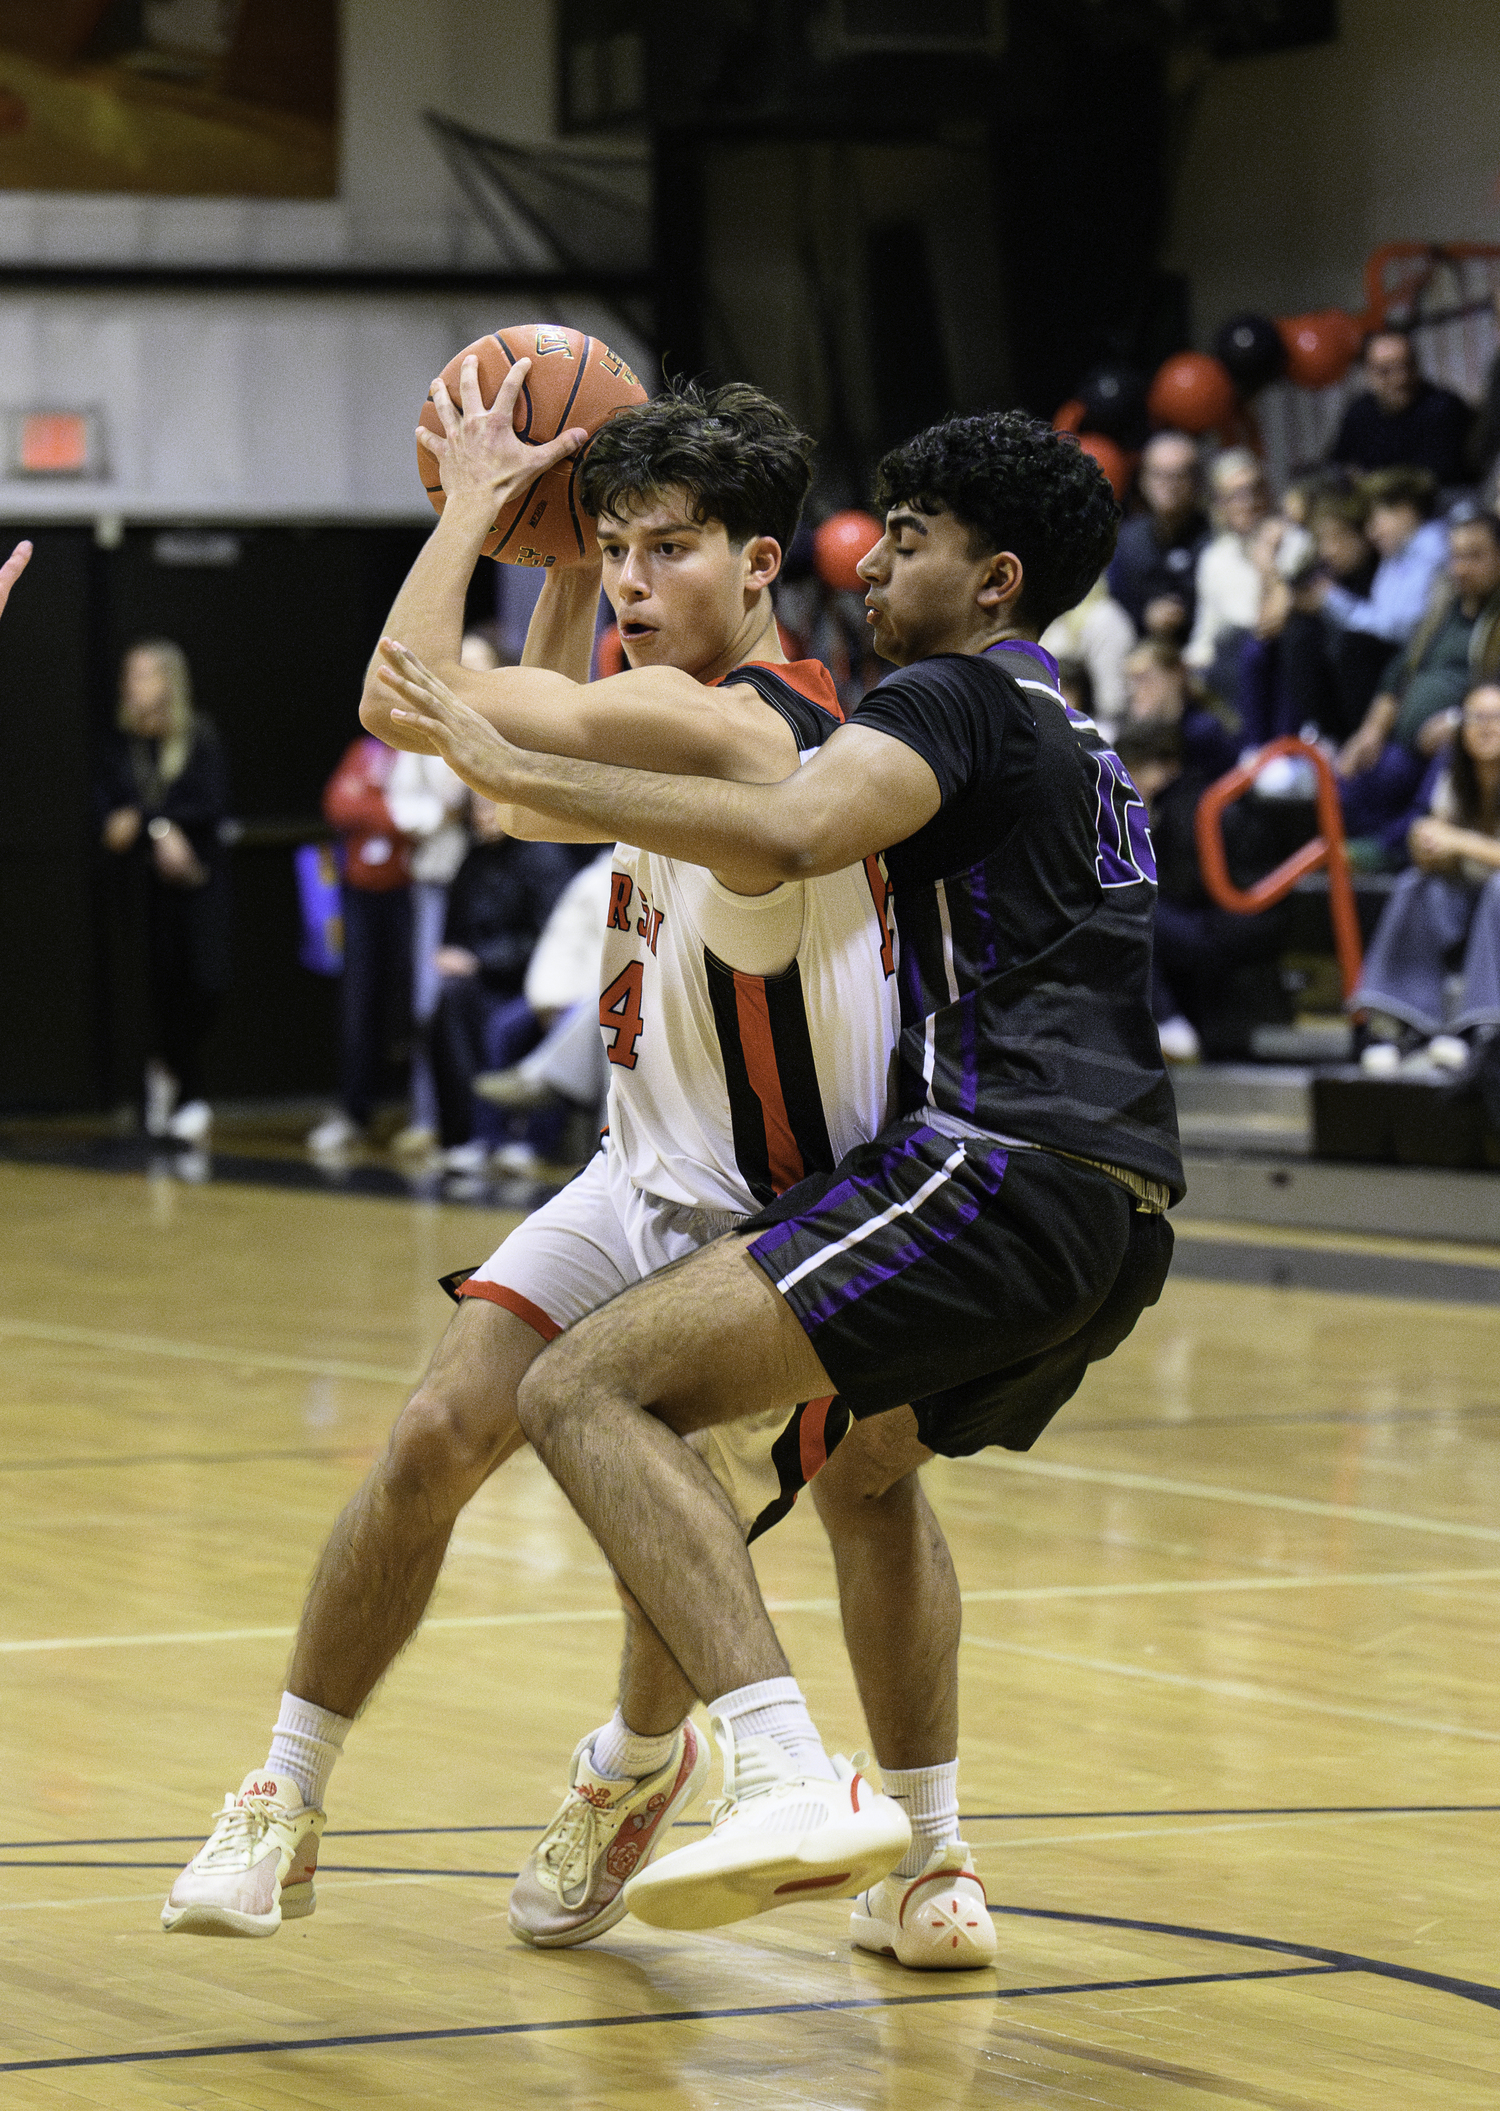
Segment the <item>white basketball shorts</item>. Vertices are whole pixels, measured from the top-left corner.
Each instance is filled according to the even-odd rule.
[[[458,1297],[482,1297],[517,1315],[548,1343],[576,1321],[660,1269],[734,1229],[741,1219],[727,1212],[692,1208],[647,1194],[633,1185],[605,1147],[563,1191],[524,1220],[486,1262],[458,1285]],[[808,1402],[789,1417],[780,1409],[695,1433],[689,1440],[729,1495],[749,1538],[754,1538],[788,1512],[800,1488],[815,1474],[850,1422],[839,1402]]]

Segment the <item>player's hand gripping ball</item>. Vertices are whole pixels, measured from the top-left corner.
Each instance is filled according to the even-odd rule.
[[[516,404],[514,423],[521,440],[540,445],[575,426],[592,434],[618,408],[644,403],[647,393],[625,362],[597,338],[569,328],[530,324],[506,328],[462,349],[446,366],[441,378],[453,403],[459,403],[461,363],[471,354],[477,357],[480,392],[485,408],[492,406],[504,377],[520,358],[531,361]],[[598,553],[593,523],[582,511],[575,486],[582,451],[539,475],[501,507],[482,552],[506,563],[548,568],[592,560]],[[436,455],[418,444],[419,476],[438,514],[446,503]],[[444,429],[429,393],[418,423],[439,436]]]

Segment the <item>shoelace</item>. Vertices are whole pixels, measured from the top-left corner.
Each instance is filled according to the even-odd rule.
[[[248,1858],[272,1824],[275,1814],[272,1807],[262,1799],[251,1799],[245,1803],[229,1803],[221,1810],[208,1840],[196,1859],[200,1867],[232,1859]]]
[[[538,1860],[554,1877],[560,1890],[586,1876],[593,1865],[600,1843],[597,1838],[601,1814],[588,1799],[575,1793],[573,1799],[558,1815],[539,1846]]]

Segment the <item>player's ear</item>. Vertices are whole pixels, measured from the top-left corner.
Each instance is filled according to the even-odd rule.
[[[1012,552],[999,552],[988,560],[976,596],[977,604],[991,614],[1003,608],[1011,608],[1020,600],[1023,584],[1023,570],[1019,559]]]
[[[774,537],[764,535],[751,538],[744,547],[745,583],[748,590],[768,589],[780,572],[782,561],[782,549]]]

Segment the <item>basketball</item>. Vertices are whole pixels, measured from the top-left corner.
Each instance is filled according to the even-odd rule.
[[[456,405],[459,400],[461,366],[468,354],[477,356],[480,393],[486,408],[492,405],[509,367],[524,357],[532,362],[516,406],[515,428],[521,437],[537,445],[576,425],[592,433],[617,409],[645,402],[647,393],[625,362],[598,338],[570,328],[528,323],[485,336],[454,355],[440,377]],[[537,478],[499,513],[482,551],[500,562],[544,568],[577,564],[593,557],[598,550],[593,526],[577,500],[576,479],[581,456],[575,456]],[[442,513],[445,503],[437,456],[418,444],[418,474],[436,512]],[[418,421],[423,428],[441,434],[442,427],[430,393]]]

